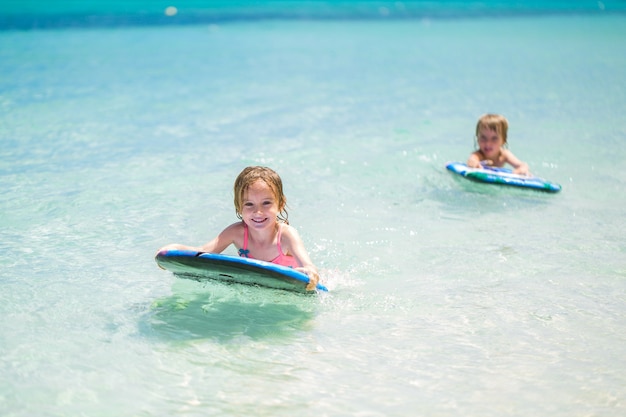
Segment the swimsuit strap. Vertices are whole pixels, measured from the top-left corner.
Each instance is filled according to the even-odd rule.
[[[284,255],[284,254],[281,247],[281,232],[282,228],[280,224],[278,224],[277,243],[277,248],[280,256]]]
[[[239,256],[242,257],[250,258],[249,253],[249,249],[247,248],[248,244],[248,227],[244,222],[244,238],[243,247],[239,249]],[[285,255],[282,250],[281,243],[281,226],[279,223],[278,227],[277,242],[278,256],[274,259],[282,259]]]
[[[247,249],[248,243],[248,228],[246,224],[244,222],[244,239],[243,246],[239,251],[239,256],[249,258],[249,250]]]

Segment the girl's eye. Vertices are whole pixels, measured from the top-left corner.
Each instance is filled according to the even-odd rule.
[[[263,202],[264,207],[265,206],[268,206],[272,204],[272,202],[270,201],[267,201]]]
[[[251,202],[247,202],[243,204],[245,205],[243,206],[247,207],[251,207],[253,204]]]

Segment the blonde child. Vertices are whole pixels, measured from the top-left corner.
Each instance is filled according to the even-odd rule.
[[[237,217],[241,220],[228,226],[214,239],[202,246],[196,247],[175,244],[167,245],[159,250],[176,249],[191,250],[201,252],[220,253],[232,244],[237,248],[240,256],[262,260],[294,268],[308,275],[310,280],[306,290],[314,290],[319,280],[319,273],[311,260],[296,229],[289,225],[286,207],[286,198],[283,193],[282,180],[276,172],[266,167],[254,166],[245,168],[239,175],[234,184],[234,203]]]
[[[502,167],[508,163],[514,168],[513,172],[522,175],[530,175],[529,168],[527,164],[516,157],[512,152],[507,149],[508,145],[507,140],[508,122],[506,118],[500,115],[494,114],[485,114],[479,118],[476,128],[476,139],[479,149],[471,154],[467,162],[467,166],[473,168],[479,168],[486,166]]]

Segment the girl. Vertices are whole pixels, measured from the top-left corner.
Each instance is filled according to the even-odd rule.
[[[514,167],[513,173],[523,175],[530,175],[528,164],[518,159],[510,150],[506,149],[507,141],[508,122],[506,118],[500,115],[494,114],[485,114],[479,118],[476,128],[476,139],[479,149],[471,154],[467,162],[467,166],[473,168],[481,168],[485,166],[503,167],[507,163]]]
[[[176,249],[191,250],[201,252],[220,253],[232,244],[238,249],[240,256],[258,259],[294,268],[308,275],[310,280],[306,290],[314,290],[319,280],[319,275],[309,256],[297,231],[287,221],[286,198],[283,192],[282,181],[278,174],[270,168],[255,166],[245,168],[236,179],[234,186],[234,203],[237,217],[242,221],[229,225],[215,238],[201,247],[195,247],[176,244],[167,245],[159,250]]]

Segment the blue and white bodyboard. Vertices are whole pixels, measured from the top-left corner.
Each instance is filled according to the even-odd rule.
[[[210,279],[226,282],[255,285],[277,289],[307,293],[314,292],[305,290],[310,278],[305,274],[292,268],[264,261],[242,257],[185,250],[166,250],[158,253],[155,259],[160,267],[173,273],[178,276],[199,280]],[[322,291],[328,291],[326,287],[318,283],[316,289]]]
[[[560,185],[535,176],[526,176],[513,173],[511,169],[505,168],[488,167],[480,168],[469,168],[466,164],[458,162],[450,162],[445,166],[448,170],[467,179],[479,182],[494,184],[528,188],[541,191],[553,193],[559,192],[562,189]]]

